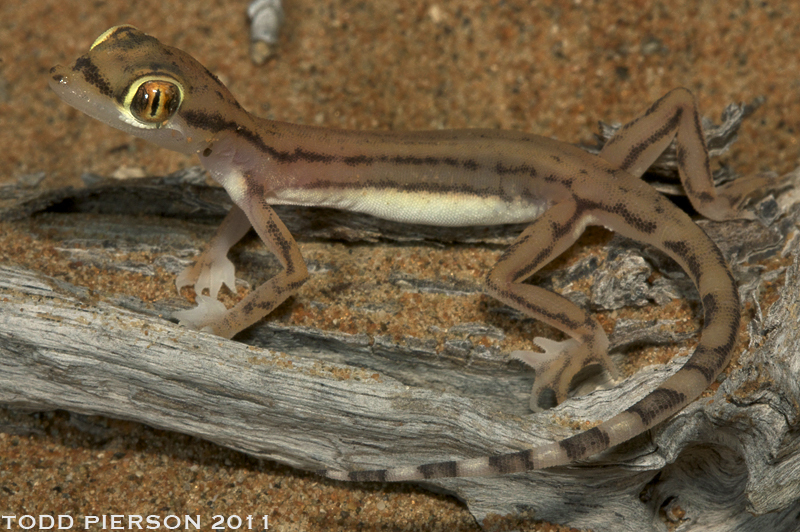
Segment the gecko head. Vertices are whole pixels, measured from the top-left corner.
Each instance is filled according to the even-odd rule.
[[[202,151],[226,122],[208,118],[221,116],[220,110],[246,115],[225,86],[196,60],[181,50],[171,47],[129,25],[111,27],[95,40],[88,53],[78,58],[71,67],[56,66],[51,69],[50,86],[62,100],[83,112],[116,128],[174,151],[190,154]],[[227,121],[234,121],[236,117],[229,117]]]

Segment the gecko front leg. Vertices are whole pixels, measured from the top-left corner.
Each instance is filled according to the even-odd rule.
[[[213,297],[198,297],[199,307],[175,314],[182,322],[229,339],[237,332],[251,325],[268,314],[295,292],[308,278],[307,268],[295,240],[269,204],[263,198],[263,193],[257,183],[250,183],[249,194],[240,198],[239,206],[234,206],[196,264],[179,276],[178,283],[187,283],[193,277],[200,279],[207,277],[216,279],[213,274],[205,272],[220,264],[221,258],[228,262],[226,255],[231,246],[243,236],[252,224],[261,239],[276,256],[283,267],[282,271],[251,292],[231,309],[226,309],[215,297],[220,284],[209,286]]]
[[[229,250],[247,233],[251,226],[250,222],[245,213],[235,204],[228,213],[210,241],[192,265],[184,269],[176,278],[176,285],[179,290],[185,286],[192,286],[198,295],[208,288],[210,297],[216,299],[222,284],[226,285],[231,291],[235,291],[235,268],[233,264],[227,257]]]
[[[221,318],[227,310],[217,298],[221,285],[226,285],[231,291],[235,291],[235,267],[227,256],[231,248],[247,233],[251,226],[249,219],[239,207],[234,205],[218,228],[214,235],[192,265],[184,269],[176,278],[176,286],[179,291],[185,286],[192,286],[196,293],[197,306],[191,309],[175,312],[173,316],[179,320],[179,324],[201,330],[205,325]],[[206,288],[209,292],[208,296],[202,294]]]

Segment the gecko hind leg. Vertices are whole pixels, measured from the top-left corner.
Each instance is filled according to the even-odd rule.
[[[747,210],[754,200],[760,199],[767,193],[771,192],[782,182],[781,178],[763,174],[739,178],[729,183],[715,187],[710,168],[709,156],[695,99],[688,89],[677,87],[652,104],[644,114],[623,126],[604,146],[598,155],[613,166],[626,171],[636,177],[640,177],[675,138],[678,168],[683,187],[694,209],[708,219],[718,221],[733,219],[754,219],[756,214]]]
[[[536,337],[533,342],[545,352],[515,351],[510,355],[532,366],[536,372],[530,403],[532,411],[540,411],[564,400],[576,375],[585,367],[597,365],[616,378],[617,372],[607,353],[608,340],[604,330],[590,314],[562,296],[539,287],[522,282],[572,245],[590,221],[588,216],[575,216],[576,204],[564,203],[552,207],[530,225],[511,245],[488,274],[486,282],[487,292],[500,301],[571,336],[563,342]]]
[[[586,375],[585,369],[598,366],[615,376],[615,370],[612,362],[603,360],[608,355],[598,354],[572,338],[560,342],[543,337],[535,337],[532,342],[544,352],[522,350],[512,351],[509,355],[510,359],[520,360],[534,369],[536,376],[531,392],[531,410],[540,411],[555,406],[564,400],[574,384],[580,381],[582,376]]]

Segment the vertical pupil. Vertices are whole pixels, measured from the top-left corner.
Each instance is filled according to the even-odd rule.
[[[161,92],[158,88],[151,90],[151,94],[152,100],[150,104],[150,116],[155,117],[158,113],[160,104],[160,100]]]

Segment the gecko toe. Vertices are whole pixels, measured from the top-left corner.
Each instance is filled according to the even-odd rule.
[[[179,320],[179,324],[202,330],[211,324],[220,320],[227,310],[224,304],[214,298],[203,295],[198,295],[197,298],[198,305],[194,308],[176,312],[172,315]]]

